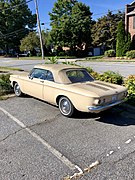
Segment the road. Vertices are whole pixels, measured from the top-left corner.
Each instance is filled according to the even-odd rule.
[[[129,117],[129,115],[123,107],[115,108],[103,113],[95,115],[83,113],[76,114],[76,118],[66,118],[61,115],[57,107],[52,106],[44,102],[28,96],[19,98],[13,97],[6,100],[0,101],[0,115],[1,119],[0,134],[0,180],[8,180],[58,180],[63,179],[63,177],[71,176],[87,167],[97,160],[101,163],[90,172],[86,172],[79,180],[100,180],[111,179],[128,180],[135,179],[135,120],[134,115]]]
[[[127,76],[135,74],[135,63],[123,62],[84,62],[80,61],[82,62],[77,62],[77,64],[87,67],[89,66],[95,71],[99,73],[102,73],[106,71],[113,71],[122,75],[122,76],[127,77]]]
[[[135,74],[135,63],[123,62],[93,62],[79,61],[75,63],[84,66],[89,66],[95,70],[97,72],[102,73],[109,70],[120,73],[122,75],[125,77],[126,77],[132,74]],[[18,67],[24,70],[29,71],[33,68],[34,65],[39,64],[45,63],[45,61],[41,60],[13,60],[9,58],[5,59],[0,59],[0,66],[13,67]],[[72,59],[69,61],[74,62],[74,60],[78,60],[76,59]],[[64,61],[66,61],[65,59]]]

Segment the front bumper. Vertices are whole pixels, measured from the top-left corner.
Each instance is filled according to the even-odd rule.
[[[120,100],[120,101],[113,102],[113,103],[102,106],[92,106],[88,107],[89,112],[97,113],[105,110],[110,108],[114,106],[122,103],[123,101],[124,103],[124,100]]]

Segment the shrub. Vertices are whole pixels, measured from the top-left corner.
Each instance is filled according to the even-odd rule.
[[[90,67],[86,67],[87,70],[94,79],[98,79],[99,75],[100,74],[96,72]]]
[[[135,50],[130,50],[132,51],[127,51],[126,56],[127,57],[132,59],[135,58]]]
[[[57,56],[52,56],[54,57],[49,57],[48,60],[53,64],[57,64],[58,63],[58,59]]]
[[[103,58],[105,56],[103,55],[99,55],[101,56],[96,56],[86,57],[86,60],[98,60]]]
[[[94,79],[98,80],[100,75],[100,74],[94,71],[90,73],[93,78],[94,76]]]
[[[0,96],[5,94],[8,93],[12,92],[12,88],[10,84],[10,79],[9,81],[10,74],[1,74],[0,77]]]
[[[100,74],[96,72],[90,67],[86,67],[87,71],[97,80],[99,80],[107,82],[116,84],[121,85],[122,85],[124,81],[122,76],[118,73],[112,72],[114,71],[109,71],[105,72],[102,74]]]
[[[56,54],[59,56],[65,56],[65,51],[61,51]]]
[[[118,73],[116,73],[112,71],[108,71],[106,72],[102,73],[104,74],[98,74],[100,75],[96,78],[99,80],[107,82],[116,84],[121,85],[123,84],[123,77]]]
[[[93,72],[94,72],[92,68],[90,67],[85,67],[90,74]]]
[[[126,78],[125,85],[128,89],[128,95],[127,100],[128,98],[128,103],[135,105],[135,75],[130,75],[127,79]]]
[[[112,50],[105,51],[104,55],[107,57],[114,57],[115,55],[115,50],[111,49]]]
[[[125,33],[125,26],[123,22],[124,21],[120,21],[118,24],[117,31],[117,37],[116,41],[117,39],[116,46],[116,55],[117,57],[121,57],[125,56],[126,52],[130,50],[131,46],[131,36],[129,32],[128,35]]]

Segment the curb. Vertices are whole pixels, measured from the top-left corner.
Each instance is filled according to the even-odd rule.
[[[0,100],[5,100],[9,98],[15,97],[15,94],[6,94],[8,95],[4,95],[0,96],[2,98]]]

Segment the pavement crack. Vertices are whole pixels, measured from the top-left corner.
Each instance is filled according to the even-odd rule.
[[[18,130],[10,134],[9,134],[4,138],[0,140],[0,143],[4,141],[10,137],[23,130],[27,128],[22,128]]]
[[[121,161],[122,161],[131,155],[135,153],[135,150],[131,152],[123,156],[123,157],[116,161],[114,161],[114,164],[116,164],[120,162]]]
[[[57,114],[57,115],[51,118],[48,118],[38,123],[32,124],[34,125],[27,126],[27,128],[34,128],[32,127],[37,126],[41,125],[46,122],[47,123],[49,123],[57,119],[60,115],[61,114]]]

